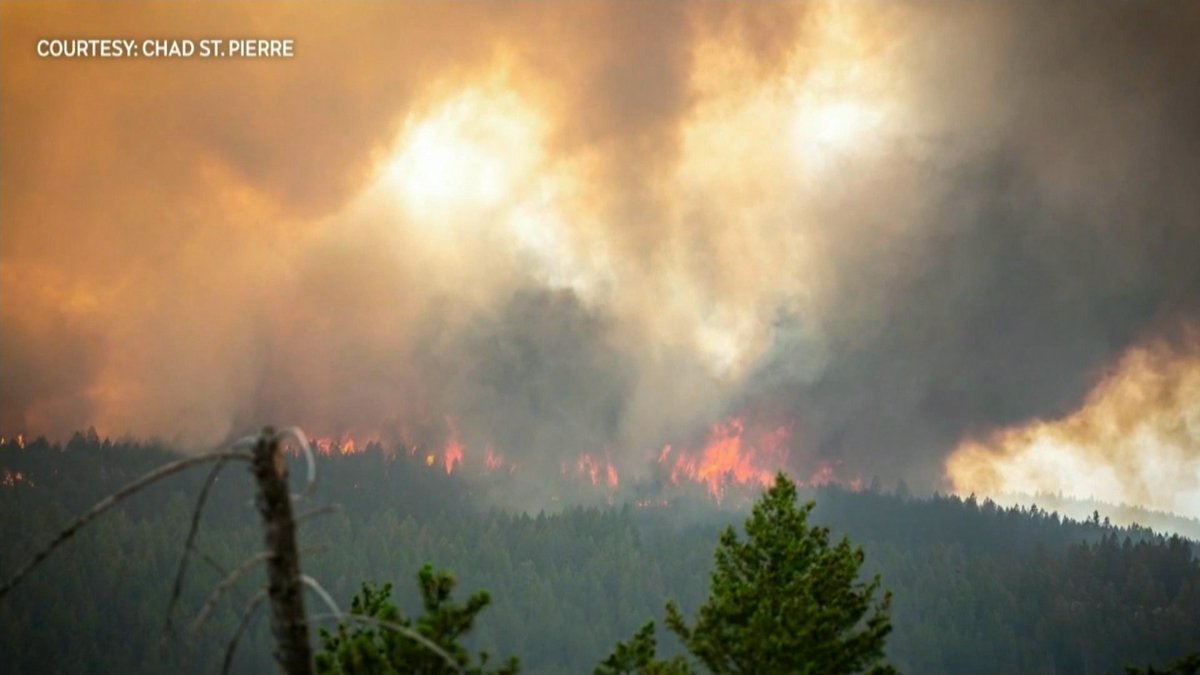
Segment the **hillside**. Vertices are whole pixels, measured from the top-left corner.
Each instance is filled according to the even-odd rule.
[[[569,507],[533,514],[494,509],[485,493],[499,488],[433,470],[406,453],[369,453],[321,458],[316,504],[342,503],[344,511],[303,525],[301,546],[328,545],[304,564],[344,604],[363,580],[393,581],[409,604],[414,600],[412,577],[423,562],[454,570],[464,591],[487,589],[494,599],[474,633],[475,644],[494,653],[519,655],[528,673],[584,673],[647,618],[661,618],[663,602],[672,597],[688,612],[703,599],[718,529],[745,516],[736,506],[718,507],[701,495],[679,494],[669,499]],[[816,520],[866,548],[868,572],[879,572],[894,598],[889,657],[905,673],[1119,673],[1124,665],[1167,662],[1200,646],[1200,564],[1193,544],[1144,529],[1070,520],[1039,509],[1022,510],[950,497],[914,498],[876,489],[854,492],[830,486],[814,491]],[[7,672],[216,672],[239,611],[257,578],[226,598],[211,624],[191,642],[164,637],[165,608],[189,513],[204,472],[198,472],[150,489],[67,545],[0,606],[0,648]],[[0,576],[7,576],[73,515],[103,495],[171,456],[166,448],[78,437],[64,448],[40,442],[0,448],[0,472],[9,477],[0,491]],[[228,568],[255,551],[260,539],[248,478],[235,469],[218,481],[199,546]],[[201,566],[189,584],[176,622],[182,635],[218,577]],[[270,667],[262,621],[234,662],[239,673]]]

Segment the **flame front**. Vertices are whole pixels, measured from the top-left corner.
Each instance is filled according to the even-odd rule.
[[[807,479],[789,464],[790,426],[775,426],[761,432],[739,415],[710,426],[704,444],[694,451],[675,444],[665,444],[660,450],[641,457],[659,467],[660,475],[669,477],[670,486],[700,485],[717,502],[724,500],[730,488],[756,489],[771,486],[776,472],[783,470],[792,474],[800,484],[816,487],[837,483],[853,490],[861,489],[861,477],[846,480],[839,474],[837,462],[825,461],[818,463]],[[517,474],[518,464],[505,457],[492,442],[482,442],[483,452],[469,453],[454,416],[447,413],[441,417],[443,424],[418,424],[416,428],[400,424],[389,437],[400,444],[391,448],[379,434],[352,434],[348,432],[314,437],[313,446],[322,455],[346,455],[374,449],[393,459],[402,451],[428,467],[441,469],[448,475],[465,472],[478,478],[505,469],[507,474]],[[602,453],[583,451],[572,461],[559,462],[559,473],[565,480],[577,480],[603,491],[611,503],[621,485],[621,469],[609,450]],[[643,497],[637,504],[665,506],[666,499],[646,501]],[[23,438],[0,440],[0,444],[23,444]]]
[[[312,440],[312,445],[318,453],[323,455],[340,454],[345,455],[354,454],[362,450],[352,435],[346,433],[337,437],[325,436],[317,437]]]
[[[1134,347],[1121,359],[1114,370],[1095,387],[1078,410],[1062,419],[1033,422],[1025,426],[1003,430],[983,439],[967,439],[946,461],[947,476],[956,492],[986,495],[1060,493],[1068,497],[1134,504],[1200,518],[1200,329],[1189,329],[1181,347],[1161,342]]]
[[[775,471],[782,469],[786,465],[788,429],[781,427],[761,436],[758,443],[752,443],[745,439],[745,425],[743,419],[736,417],[723,424],[712,425],[706,446],[697,455],[683,451],[673,451],[671,446],[665,446],[659,454],[659,465],[670,466],[670,481],[678,485],[683,478],[705,484],[713,497],[720,500],[729,484],[748,485],[757,484],[766,487],[772,484]],[[674,453],[674,461],[669,460]]]

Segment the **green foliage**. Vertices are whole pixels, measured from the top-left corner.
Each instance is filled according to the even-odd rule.
[[[655,623],[651,621],[643,625],[628,642],[618,642],[613,653],[604,660],[594,671],[594,675],[688,675],[693,672],[685,660],[680,656],[664,661],[656,658],[657,643],[654,632]]]
[[[731,526],[721,533],[708,601],[701,606],[694,626],[689,626],[673,602],[667,604],[667,625],[680,638],[685,647],[713,673],[787,673],[828,675],[863,672],[878,673],[893,672],[882,663],[886,637],[891,630],[889,615],[890,593],[875,601],[880,582],[878,575],[865,584],[857,580],[864,557],[861,549],[852,548],[846,538],[831,546],[828,528],[808,526],[808,517],[815,504],[811,502],[798,507],[796,485],[780,472],[774,486],[757,502],[745,526],[746,538],[743,542]]]
[[[488,653],[481,652],[477,663],[472,663],[469,653],[459,640],[471,630],[477,615],[490,603],[487,592],[479,592],[471,596],[464,605],[450,600],[456,581],[448,572],[436,572],[426,564],[417,575],[425,613],[414,621],[405,617],[390,600],[391,584],[379,587],[366,583],[352,601],[351,618],[343,621],[333,633],[321,630],[322,649],[316,657],[317,672],[330,675],[407,674],[439,675],[452,673],[512,675],[520,671],[515,656],[496,669],[488,669]],[[436,653],[424,641],[437,645],[445,654]],[[419,642],[414,633],[425,639]],[[448,663],[447,656],[455,663]]]
[[[1158,535],[1143,527],[1113,527],[1066,519],[1043,508],[1005,508],[988,501],[945,496],[900,498],[893,492],[850,492],[831,487],[820,489],[808,521],[847,535],[865,550],[864,579],[879,572],[894,593],[886,657],[898,670],[926,675],[969,675],[1123,673],[1126,665],[1167,664],[1200,647],[1200,548],[1192,541]],[[424,464],[424,455],[375,450],[344,456],[319,457],[319,501],[343,504],[345,512],[306,522],[299,534],[302,547],[328,543],[327,553],[304,560],[304,572],[320,580],[342,607],[349,608],[362,579],[388,578],[397,570],[417,570],[425,563],[454,570],[462,586],[488,588],[492,599],[462,643],[473,652],[520,656],[523,673],[550,675],[587,673],[673,598],[690,613],[707,599],[714,545],[725,525],[744,521],[748,513],[673,496],[669,508],[567,508],[542,515],[481,508],[478,485]],[[164,636],[164,614],[191,510],[205,471],[170,479],[118,507],[62,549],[0,605],[0,671],[6,673],[215,673],[248,600],[264,581],[254,572],[228,594],[199,635]],[[65,522],[123,484],[173,458],[165,449],[127,441],[98,441],[89,434],[62,446],[34,440],[23,450],[0,446],[0,470],[21,471],[30,482],[0,489],[0,575],[12,572],[57,533]],[[261,551],[262,534],[250,500],[253,483],[246,471],[226,471],[214,488],[196,546],[226,569]],[[246,675],[274,670],[269,622],[262,609],[239,645],[231,672]],[[222,576],[205,564],[194,564],[174,618],[186,627]],[[392,598],[406,616],[422,613],[419,594],[395,591]],[[658,634],[660,655],[681,653],[673,636]],[[1200,521],[1175,520],[1174,525],[1200,534]]]

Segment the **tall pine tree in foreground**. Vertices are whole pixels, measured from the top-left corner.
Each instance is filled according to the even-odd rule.
[[[877,598],[881,580],[860,581],[859,572],[865,556],[845,539],[831,545],[829,529],[808,525],[813,502],[798,506],[796,485],[781,472],[773,485],[757,503],[745,525],[746,538],[742,540],[731,526],[722,533],[716,552],[716,566],[711,578],[710,595],[690,626],[673,602],[667,604],[667,624],[693,656],[711,673],[789,673],[809,675],[834,675],[852,673],[894,673],[883,661],[886,637],[891,629],[889,616],[890,594]],[[597,668],[597,673],[680,673],[680,660],[665,662],[655,659],[652,627],[646,626]]]

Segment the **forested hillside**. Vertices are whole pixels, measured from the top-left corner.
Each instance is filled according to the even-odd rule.
[[[303,566],[345,605],[363,580],[392,581],[410,608],[416,599],[413,577],[423,563],[454,570],[464,592],[486,588],[493,597],[471,637],[472,646],[521,657],[525,673],[585,673],[647,619],[662,619],[664,601],[672,597],[689,613],[704,599],[718,530],[745,517],[745,512],[686,495],[667,501],[563,508],[551,513],[514,513],[491,508],[485,493],[503,486],[484,485],[431,469],[406,453],[373,452],[321,458],[316,502],[342,504],[343,512],[307,521],[301,526],[301,547],[327,546],[308,555]],[[857,492],[827,487],[816,491],[814,519],[866,548],[866,572],[877,573],[894,596],[888,658],[904,673],[1118,673],[1127,665],[1168,662],[1200,646],[1200,568],[1194,544],[1141,529],[1109,527],[1100,519],[1077,523],[1040,510],[1007,509],[952,497],[915,498],[878,489]],[[189,626],[219,575],[199,565],[186,588],[172,638],[164,626],[170,589],[192,505],[204,475],[202,470],[152,488],[81,533],[0,604],[0,651],[4,672],[216,672],[239,613],[260,578],[253,577],[226,598],[211,622],[189,642]],[[0,447],[0,537],[0,577],[7,577],[69,519],[112,490],[171,457],[166,449],[78,436],[63,448],[40,442]],[[258,550],[261,538],[248,477],[235,468],[217,483],[198,544],[227,569]],[[263,620],[238,651],[236,670],[253,673],[270,667]]]

